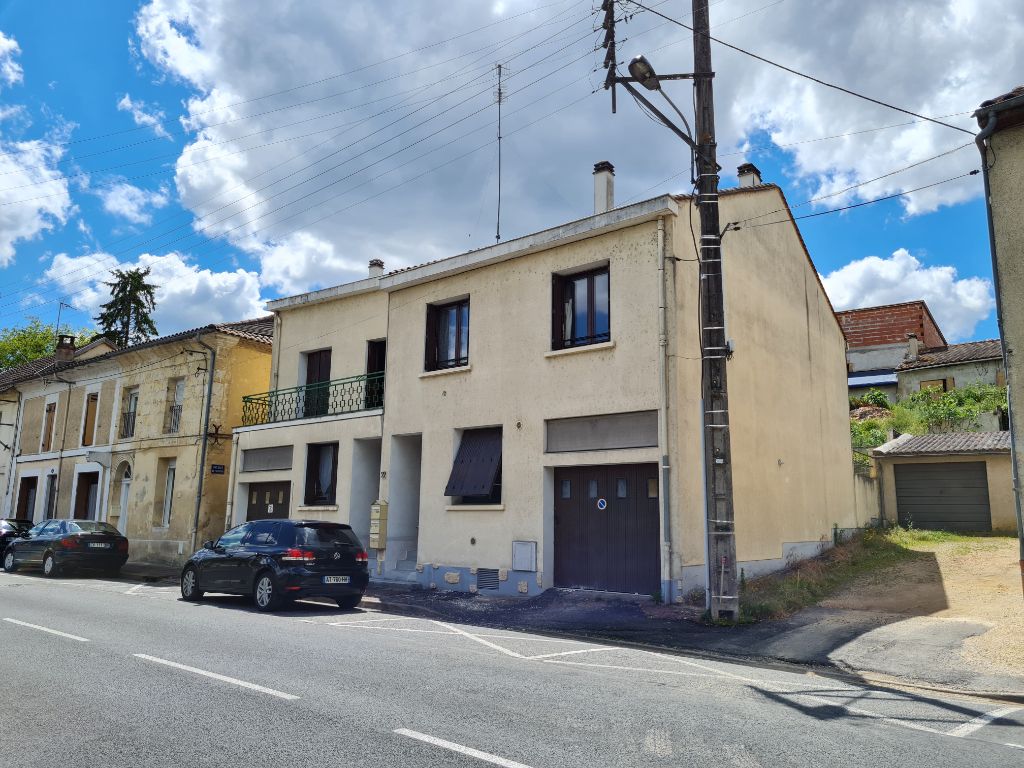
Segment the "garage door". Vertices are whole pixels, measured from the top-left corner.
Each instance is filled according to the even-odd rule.
[[[556,468],[554,490],[555,586],[628,593],[653,594],[659,589],[660,579],[657,464],[638,464],[588,467]]]
[[[991,531],[991,523],[986,466],[985,462],[949,462],[929,464],[898,464],[894,466],[899,524],[924,529],[941,529],[959,531]]]

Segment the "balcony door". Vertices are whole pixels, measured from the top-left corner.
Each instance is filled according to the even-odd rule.
[[[306,353],[306,373],[305,384],[307,388],[305,392],[304,403],[304,416],[308,418],[327,414],[330,394],[328,384],[331,378],[331,349]]]
[[[384,400],[384,376],[386,365],[386,340],[376,340],[367,342],[367,354],[365,396],[364,407],[368,409],[382,407]]]

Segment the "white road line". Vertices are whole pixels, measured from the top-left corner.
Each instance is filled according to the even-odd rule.
[[[433,619],[433,623],[450,630],[467,638],[498,651],[511,657],[521,659],[525,658],[523,655],[505,648],[492,642],[454,626]]]
[[[707,673],[695,672],[690,672],[679,670],[653,670],[649,668],[582,662],[578,662],[556,659],[543,659],[542,663],[594,668],[603,669],[609,669],[625,671],[648,672],[659,674],[666,674],[678,676],[685,676],[718,679],[719,676]]]
[[[982,714],[948,732],[948,735],[956,737],[965,737],[979,730],[997,719],[1008,715],[1020,710],[1022,707],[1012,706],[998,709]]]
[[[80,642],[90,642],[87,638],[82,637],[45,627],[11,618],[4,618],[3,620],[10,623],[21,626],[34,629]]]
[[[327,625],[332,626],[343,626],[369,624],[382,622],[399,621],[408,620],[407,617],[386,617],[384,618],[364,619],[348,621],[331,622],[327,622]]]
[[[144,584],[138,584],[124,591],[123,594],[130,595],[135,594],[138,590],[144,586]]]
[[[241,680],[156,657],[145,654],[133,654],[135,657],[181,670],[190,672],[217,680],[253,690],[287,700],[296,700],[301,697]]]
[[[393,627],[379,626],[374,624],[336,623],[327,623],[326,626],[349,627],[359,629],[378,630],[382,630],[394,632],[419,633],[441,635],[453,635],[458,633],[448,631],[399,627]]]
[[[539,660],[562,656],[595,652],[602,651],[614,651],[620,649],[612,647],[594,647],[567,651],[524,657],[528,660]]]
[[[505,768],[530,768],[530,766],[469,747],[428,735],[407,729],[396,729],[394,733],[424,742],[442,748],[463,754]]]

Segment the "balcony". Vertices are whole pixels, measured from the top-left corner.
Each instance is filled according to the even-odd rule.
[[[353,413],[382,408],[384,399],[384,372],[351,377],[286,389],[282,389],[243,397],[242,424],[248,426]]]

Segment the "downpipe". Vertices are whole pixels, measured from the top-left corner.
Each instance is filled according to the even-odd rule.
[[[658,316],[659,330],[658,341],[659,345],[658,362],[659,384],[658,439],[660,457],[659,494],[661,509],[661,531],[662,545],[661,568],[662,601],[669,602],[673,599],[672,574],[672,551],[670,489],[671,469],[668,430],[668,404],[669,400],[667,319],[666,250],[664,218],[659,216],[657,230],[659,296],[659,309]]]
[[[1000,343],[1007,380],[1007,393],[1009,409],[1009,427],[1011,450],[1011,472],[1019,546],[1019,563],[1022,592],[1024,592],[1024,514],[1021,497],[1021,481],[1018,470],[1018,463],[1022,457],[1018,456],[1016,439],[1015,412],[1012,401],[1011,370],[1004,332],[1004,319],[1000,292],[999,269],[993,217],[992,213],[987,141],[995,132],[998,121],[997,112],[991,108],[986,115],[986,124],[976,137],[975,142],[981,155],[985,202],[993,277],[996,288],[995,293],[997,320],[1000,336]]]

